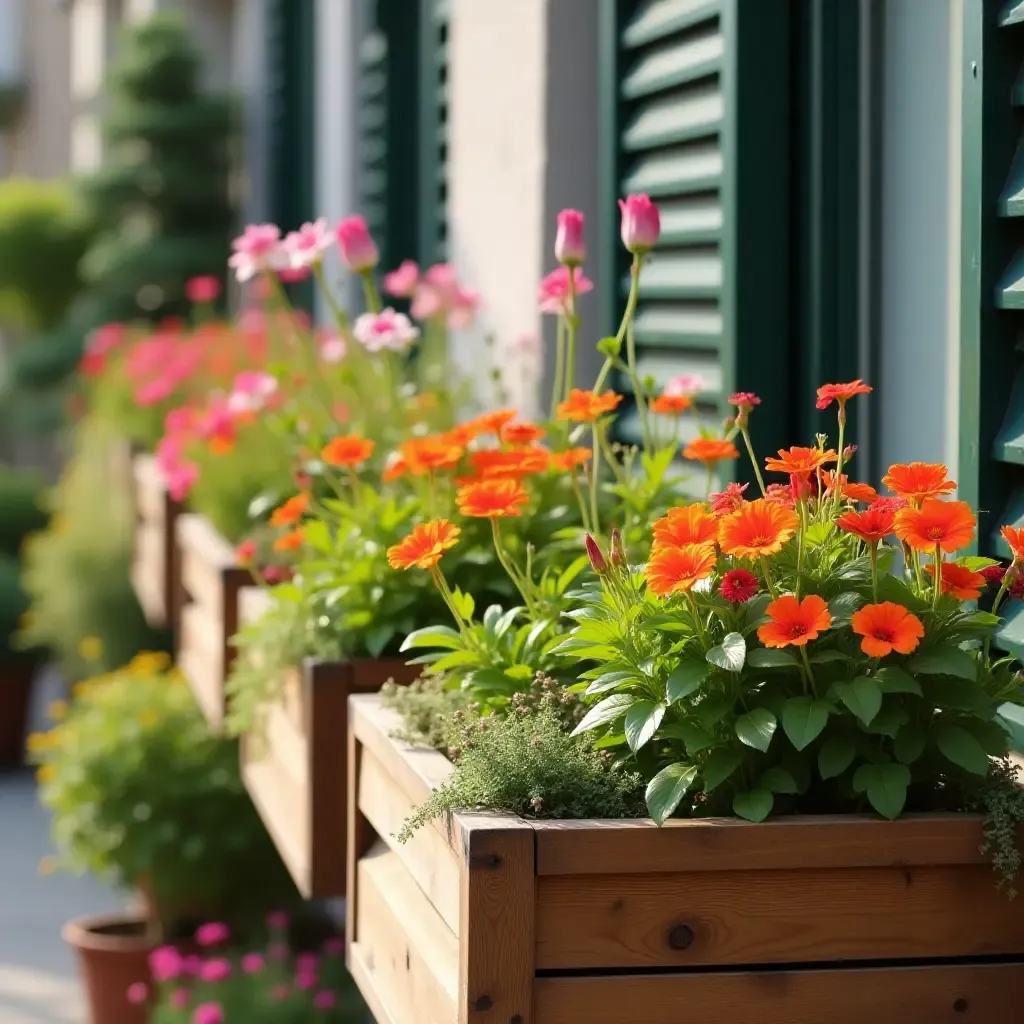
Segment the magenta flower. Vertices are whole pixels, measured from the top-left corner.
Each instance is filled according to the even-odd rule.
[[[284,267],[277,271],[280,280],[285,284],[291,284],[298,283],[305,280],[310,276],[311,272],[310,268],[306,267]]]
[[[251,952],[243,955],[241,963],[244,973],[251,975],[261,973],[265,966],[265,961],[263,956],[257,952]]]
[[[161,982],[172,980],[180,976],[183,971],[183,963],[182,956],[174,946],[162,946],[152,951],[149,955],[149,964],[155,980]]]
[[[319,960],[318,956],[314,953],[300,953],[296,959],[296,967],[299,973],[311,973],[315,974],[318,968]]]
[[[188,955],[183,958],[183,972],[188,975],[194,977],[198,977],[203,964],[201,957],[194,955]]]
[[[369,232],[364,218],[360,216],[350,216],[340,222],[335,231],[343,264],[354,273],[363,273],[371,270],[379,263],[379,252]]]
[[[418,329],[414,327],[408,317],[389,307],[378,314],[366,313],[357,318],[353,330],[354,337],[370,352],[379,352],[386,349],[401,352],[408,348],[419,335]]]
[[[289,916],[287,912],[283,911],[274,911],[267,915],[266,922],[268,927],[276,931],[281,931],[287,929],[289,925]]]
[[[547,275],[540,283],[538,293],[539,308],[542,313],[567,314],[569,301],[569,279],[570,267],[562,266]],[[576,297],[593,290],[593,282],[584,275],[580,267],[571,268]]]
[[[249,370],[240,373],[235,376],[227,402],[227,410],[234,415],[258,412],[265,408],[279,389],[278,382],[274,376],[263,371]]]
[[[332,937],[325,941],[323,947],[324,953],[329,956],[342,956],[345,951],[345,940],[341,937]]]
[[[193,1024],[224,1024],[225,1018],[223,1010],[219,1003],[206,1003],[197,1006],[193,1014]]]
[[[226,924],[219,922],[209,922],[200,926],[195,933],[195,940],[200,946],[207,947],[227,942],[230,936],[229,930]]]
[[[412,260],[404,260],[397,269],[384,275],[383,282],[384,291],[397,298],[409,298],[414,294],[420,275],[418,264]]]
[[[336,997],[335,993],[329,990],[321,990],[315,994],[313,1000],[314,1008],[322,1010],[331,1010],[336,1004]]]
[[[289,267],[293,269],[312,268],[322,263],[324,254],[334,241],[328,228],[326,218],[321,218],[315,221],[303,224],[298,230],[290,232],[285,238],[282,244],[289,261]]]
[[[659,210],[646,194],[635,194],[619,200],[621,215],[621,239],[626,249],[635,254],[643,254],[655,246],[659,239],[661,232]]]
[[[316,973],[297,973],[294,983],[296,988],[305,991],[315,988],[318,982]]]
[[[190,278],[185,285],[185,293],[190,302],[200,304],[215,302],[221,293],[221,281],[214,275],[200,275]]]
[[[460,330],[470,326],[479,304],[479,296],[473,291],[463,288],[459,282],[454,267],[448,264],[437,264],[428,268],[416,290],[411,310],[412,317],[422,320],[445,319],[449,330]]]
[[[230,267],[235,270],[238,281],[243,283],[268,270],[278,270],[288,265],[288,256],[281,246],[279,228],[274,224],[248,225],[242,235],[233,241],[232,246],[234,251],[228,262]]]
[[[583,237],[584,216],[579,210],[565,209],[558,214],[555,247],[555,255],[558,262],[570,266],[574,266],[586,260],[587,252]]]
[[[172,991],[170,998],[172,1006],[179,1009],[183,1009],[188,1006],[190,995],[188,990],[183,988],[179,988]]]
[[[128,1002],[137,1005],[143,1004],[148,999],[148,986],[143,982],[137,982],[130,985],[127,990],[126,994]]]
[[[226,958],[213,958],[203,963],[200,969],[199,975],[202,980],[210,982],[219,982],[228,978],[231,973],[231,964]]]

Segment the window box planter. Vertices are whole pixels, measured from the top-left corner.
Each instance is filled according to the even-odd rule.
[[[348,696],[377,692],[388,679],[409,684],[420,672],[401,659],[363,659],[341,662],[310,660],[289,670],[281,686],[282,699],[267,709],[261,736],[244,736],[241,745],[243,779],[265,825],[301,893],[307,898],[323,899],[344,896],[346,879],[347,751]],[[265,590],[247,587],[240,595],[241,622],[251,622],[259,617],[269,600]]]
[[[501,814],[463,813],[422,829],[404,846],[394,838],[404,819],[452,769],[440,753],[411,748],[392,737],[399,720],[372,697],[353,697],[349,709],[349,871],[347,925],[349,967],[376,1019],[390,1023],[518,1024],[785,1024],[794,1021],[1004,1024],[1017,1016],[1024,977],[1024,914],[995,885],[993,870],[980,853],[981,819],[965,815],[915,815],[893,823],[866,817],[804,817],[756,825],[725,819],[671,822],[659,829],[649,821],[529,821]]]
[[[152,626],[177,628],[178,575],[180,567],[175,525],[180,511],[180,505],[171,498],[164,485],[153,455],[138,452],[131,459],[131,469],[136,517],[134,533],[134,550],[132,568],[132,584],[147,619]]]
[[[225,711],[225,683],[234,655],[233,638],[238,628],[238,594],[242,588],[252,583],[251,573],[237,564],[234,547],[202,516],[185,512],[177,516],[175,532],[180,560],[180,573],[178,597],[180,611],[177,635],[177,661],[208,721],[215,728],[222,727]]]

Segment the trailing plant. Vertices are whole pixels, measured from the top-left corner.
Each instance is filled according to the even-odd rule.
[[[381,705],[395,711],[403,719],[403,728],[396,736],[410,744],[430,747],[443,751],[447,750],[454,712],[476,705],[472,695],[465,690],[448,686],[444,677],[439,675],[426,675],[406,686],[400,686],[389,680],[380,690]]]

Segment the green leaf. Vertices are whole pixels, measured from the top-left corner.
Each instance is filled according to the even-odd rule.
[[[531,666],[523,664],[517,664],[508,667],[504,670],[506,675],[510,678],[519,681],[525,681],[530,680],[536,675],[535,671]]]
[[[834,530],[834,524],[830,521],[828,522],[820,522],[811,524],[805,532],[805,540],[808,545],[812,547],[819,546],[827,540]]]
[[[703,765],[702,771],[705,784],[704,791],[708,794],[724,781],[729,778],[742,762],[742,756],[739,751],[718,747],[711,752]]]
[[[969,712],[982,716],[986,715],[991,709],[992,701],[974,682],[953,678],[929,677],[922,683],[926,700],[941,708]]]
[[[996,721],[1006,733],[1009,739],[1009,744],[1012,749],[1018,752],[1024,751],[1024,708],[1017,704],[1008,702],[999,706]]]
[[[303,534],[305,541],[309,547],[318,552],[329,554],[334,552],[334,545],[328,525],[322,520],[311,520],[304,523],[303,528]]]
[[[922,696],[921,684],[903,669],[896,666],[884,666],[876,672],[874,678],[883,694],[914,694],[918,696]]]
[[[617,357],[623,343],[616,336],[611,336],[600,339],[597,344],[597,349],[601,354],[613,359]]]
[[[660,825],[674,812],[682,798],[692,784],[697,773],[697,767],[680,763],[674,763],[661,770],[648,784],[645,795],[648,810],[655,823]]]
[[[624,730],[630,749],[635,752],[642,748],[654,735],[664,716],[665,705],[649,700],[637,700],[630,706],[625,718]]]
[[[865,792],[873,808],[881,815],[890,820],[897,818],[904,808],[907,791],[911,776],[909,769],[903,764],[887,763],[883,764],[863,764],[857,770],[854,777],[854,788],[861,792]]]
[[[727,698],[721,697],[702,700],[696,708],[696,714],[702,725],[708,728],[712,728],[733,710],[733,702]]]
[[[740,741],[747,745],[763,752],[767,751],[777,726],[777,720],[774,714],[765,708],[756,708],[738,717],[735,724],[735,732]]]
[[[854,614],[865,601],[865,596],[855,591],[844,591],[829,601],[829,610],[832,617],[834,626],[848,623]]]
[[[909,722],[909,714],[900,707],[888,707],[879,712],[866,728],[868,732],[878,735],[884,735],[894,739],[901,728]]]
[[[731,632],[724,637],[721,644],[711,648],[706,654],[706,658],[709,663],[730,672],[739,673],[743,670],[746,654],[746,643],[741,633]]]
[[[809,660],[813,663],[846,662],[850,661],[849,656],[837,650],[821,650],[810,656]]]
[[[907,724],[897,732],[894,742],[893,749],[896,758],[900,763],[908,765],[919,759],[924,752],[927,742],[927,734],[924,729],[915,724]]]
[[[685,746],[688,756],[692,757],[711,746],[715,741],[714,736],[700,727],[688,722],[682,722],[663,726],[658,735],[662,737],[681,739]]]
[[[512,625],[516,617],[523,609],[520,607],[514,607],[507,610],[495,623],[492,631],[495,638],[501,639]]]
[[[973,773],[983,776],[988,774],[990,766],[989,757],[977,739],[963,727],[950,724],[939,726],[935,731],[935,742],[940,751],[947,759]]]
[[[799,662],[794,656],[783,650],[768,648],[754,648],[747,652],[747,657],[746,661],[749,666],[756,668],[785,668],[798,666]]]
[[[780,794],[795,794],[799,792],[799,788],[792,774],[781,766],[772,766],[763,772],[758,783],[759,788],[766,789],[773,793]]]
[[[756,788],[746,792],[738,793],[734,796],[732,805],[734,813],[744,819],[755,823],[764,821],[771,812],[774,802],[772,793],[764,789]]]
[[[574,736],[611,722],[623,715],[638,698],[628,694],[613,694],[600,702],[590,709],[573,731]]]
[[[427,647],[432,648],[459,649],[463,643],[460,633],[450,627],[442,626],[431,626],[417,630],[407,636],[400,647],[401,652],[417,648]]]
[[[865,676],[856,678],[850,682],[835,682],[835,689],[842,703],[861,721],[866,725],[870,724],[881,709],[882,701],[882,693],[877,681]]]
[[[801,750],[808,746],[822,731],[827,723],[830,707],[827,703],[808,696],[803,696],[788,699],[783,707],[782,720],[783,728],[795,748]]]
[[[852,763],[856,753],[856,743],[853,737],[848,735],[837,735],[828,737],[819,750],[818,755],[818,769],[823,780],[836,777],[842,774]]]
[[[963,565],[971,571],[978,572],[985,568],[1000,564],[996,559],[980,556],[968,556],[960,560]]]
[[[471,620],[475,609],[475,601],[471,594],[465,593],[456,588],[451,595],[452,599],[452,604],[456,611],[466,620]]]
[[[942,675],[955,676],[973,682],[977,676],[977,664],[970,654],[958,647],[947,645],[916,656],[907,665],[907,669],[913,674]]]
[[[679,664],[668,677],[666,684],[667,701],[672,704],[684,698],[697,690],[707,677],[710,671],[707,663],[693,659],[687,659]]]
[[[642,684],[643,680],[639,678],[635,672],[622,670],[606,672],[590,682],[585,692],[589,695],[604,692],[628,683]]]

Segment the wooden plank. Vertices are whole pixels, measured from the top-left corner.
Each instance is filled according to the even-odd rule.
[[[731,972],[536,979],[535,1024],[729,1024],[977,1024],[1010,1024],[1021,1019],[1020,993],[1024,991],[1024,965],[1002,965],[752,972]]]
[[[257,623],[273,606],[274,601],[271,589],[263,586],[246,586],[239,591],[238,602],[238,620],[239,628]]]
[[[224,673],[222,652],[216,642],[217,635],[207,616],[206,610],[198,605],[188,604],[181,609],[178,641],[177,662],[208,722],[217,730],[223,725],[225,708],[224,699]]]
[[[381,999],[381,993],[377,991],[374,974],[367,962],[365,952],[359,943],[348,941],[346,945],[346,967],[355,982],[375,1024],[402,1024],[393,1017]],[[352,934],[346,926],[346,935]]]
[[[147,620],[153,625],[163,625],[167,620],[167,566],[165,560],[165,533],[163,524],[141,520],[135,524],[133,542],[133,559],[131,571],[132,585]]]
[[[534,839],[531,825],[512,816],[480,813],[456,813],[463,846],[458,940],[459,960],[458,1024],[533,1024],[534,940]]]
[[[397,1024],[455,1024],[457,1019],[456,1000],[458,995],[459,943],[424,897],[397,857],[382,844],[378,844],[358,862],[357,885],[360,896],[357,922],[358,950],[369,975],[367,981],[390,1019]]]
[[[600,821],[592,820],[536,822],[538,874],[616,874],[627,864],[632,873],[809,869],[988,863],[980,851],[982,839],[981,818],[973,815],[911,815],[893,822],[866,816],[847,815],[781,818],[758,824],[727,818],[672,820],[660,828],[649,820]]]
[[[346,878],[345,931],[347,943],[347,962],[350,971],[356,978],[358,965],[352,955],[353,946],[359,939],[358,921],[359,888],[357,882],[357,867],[359,861],[373,845],[375,837],[372,827],[360,809],[359,792],[365,749],[357,735],[355,727],[356,705],[350,696],[348,703],[348,727],[346,731],[347,764],[345,829],[346,833]],[[369,1003],[368,990],[357,977],[357,982]],[[371,1009],[378,1021],[383,1019],[371,1003]]]
[[[740,871],[631,875],[626,861],[617,876],[541,876],[537,886],[537,969],[644,968],[680,966],[824,962],[838,960],[931,959],[994,954],[1024,954],[1024,913],[998,889],[990,865],[767,871]]]
[[[154,523],[164,523],[168,495],[154,455],[146,453],[139,453],[132,457],[132,473],[134,485],[134,498],[136,511],[140,519]]]

